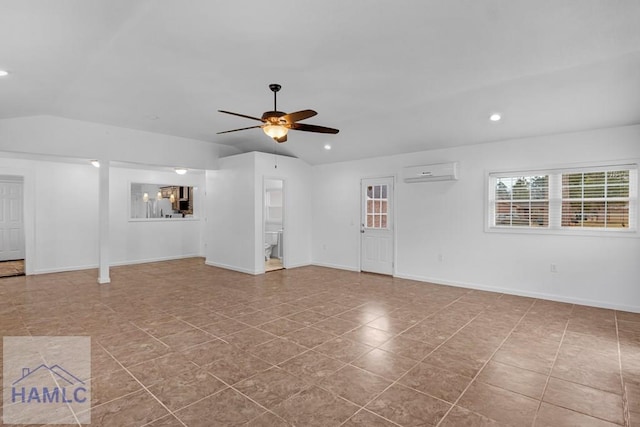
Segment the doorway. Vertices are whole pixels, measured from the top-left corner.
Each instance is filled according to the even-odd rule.
[[[284,180],[278,179],[265,178],[264,183],[263,238],[265,257],[265,272],[280,270],[284,268],[284,184]]]
[[[23,177],[17,176],[0,176],[0,277],[18,276],[25,274],[25,243],[23,210]]]
[[[377,178],[361,179],[361,197],[362,201],[361,216],[361,271],[389,275],[393,275],[394,241],[394,233],[393,228],[394,220],[393,209],[394,177]]]

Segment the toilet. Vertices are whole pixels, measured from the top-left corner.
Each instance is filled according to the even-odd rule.
[[[264,246],[265,252],[265,261],[268,261],[271,257],[273,248],[278,244],[278,232],[265,232],[265,242]]]

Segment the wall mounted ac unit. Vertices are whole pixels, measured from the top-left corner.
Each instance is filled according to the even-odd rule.
[[[451,162],[449,163],[444,163],[420,166],[405,167],[403,170],[403,181],[409,183],[422,182],[437,181],[458,180],[458,162]]]

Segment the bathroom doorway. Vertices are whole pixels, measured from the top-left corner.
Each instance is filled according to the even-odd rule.
[[[284,268],[284,196],[284,180],[273,178],[265,178],[264,181],[263,240],[264,248],[265,272],[280,270]]]

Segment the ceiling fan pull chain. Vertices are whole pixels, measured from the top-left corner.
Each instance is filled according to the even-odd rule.
[[[277,164],[278,157],[277,159],[277,148],[278,144],[275,140],[274,142],[274,163],[275,161],[274,169],[277,169],[278,165]]]

